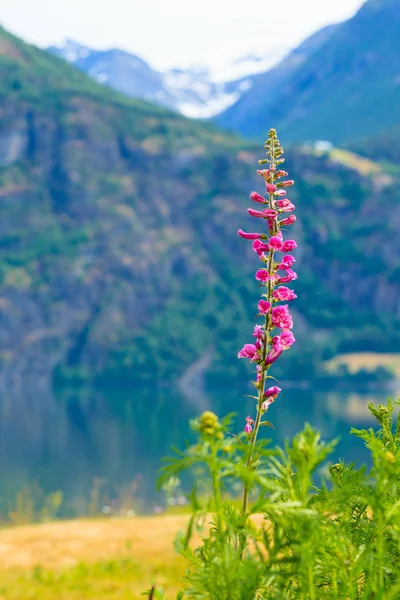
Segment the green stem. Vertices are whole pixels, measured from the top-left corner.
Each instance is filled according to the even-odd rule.
[[[269,367],[265,365],[265,363],[269,348],[269,331],[271,327],[271,311],[269,311],[265,317],[265,328],[263,344],[262,359],[262,364],[263,366],[259,390],[257,406],[257,414],[251,441],[250,453],[247,460],[246,465],[247,469],[251,466],[253,459],[256,442],[261,422],[262,412],[262,406],[264,399],[265,384]],[[248,500],[250,488],[250,485],[245,485],[243,493],[242,510],[243,515],[247,515],[248,505]],[[268,266],[269,274],[271,271],[273,262],[274,250],[270,250],[269,257]],[[269,281],[267,299],[272,304],[272,288],[271,281]],[[270,207],[271,205],[271,196],[270,198]]]
[[[250,468],[253,462],[255,447],[263,413],[262,406],[264,399],[265,384],[270,365],[265,365],[266,359],[269,349],[269,334],[272,327],[271,310],[265,315],[265,327],[262,354],[262,367],[261,378],[258,390],[257,414],[251,440],[250,452],[245,467]],[[242,514],[247,517],[248,507],[248,503],[250,488],[250,484],[245,484],[242,503]],[[268,271],[270,276],[273,264],[274,250],[270,249],[268,259]],[[272,284],[270,279],[267,286],[267,301],[272,304]],[[273,147],[271,145],[270,158],[270,167],[273,171],[275,167],[275,155]],[[269,195],[269,208],[273,209],[273,193]],[[277,225],[275,226],[275,235],[278,231]],[[242,545],[242,553],[245,546]]]

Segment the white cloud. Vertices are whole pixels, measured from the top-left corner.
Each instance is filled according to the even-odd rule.
[[[361,0],[239,0],[61,0],[14,0],[0,3],[0,23],[25,39],[42,46],[57,43],[68,37],[90,46],[102,48],[119,47],[142,56],[157,67],[186,66],[190,64],[221,64],[234,58],[254,52],[269,53],[284,48],[291,48],[314,31],[328,23],[340,21],[351,16],[362,4]]]

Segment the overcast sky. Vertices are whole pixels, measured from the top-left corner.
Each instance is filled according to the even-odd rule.
[[[221,63],[253,52],[265,54],[275,53],[283,48],[292,48],[314,31],[327,24],[340,21],[352,16],[364,0],[0,0],[0,21],[3,26],[26,40],[41,46],[59,43],[68,37],[94,48],[118,47],[139,55],[158,68],[199,64]]]

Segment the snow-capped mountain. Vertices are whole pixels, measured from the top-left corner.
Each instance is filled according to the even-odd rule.
[[[68,61],[97,81],[132,97],[138,97],[167,107],[193,118],[207,118],[218,114],[239,100],[242,95],[252,87],[254,76],[268,69],[279,60],[283,54],[283,48],[266,56],[248,56],[226,64],[214,64],[212,68],[198,67],[187,69],[172,69],[165,71],[157,71],[139,57],[119,49],[96,50],[83,46],[72,40],[67,40],[63,45],[49,47],[48,51]]]

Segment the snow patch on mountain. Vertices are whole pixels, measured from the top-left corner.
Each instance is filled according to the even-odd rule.
[[[202,65],[184,69],[175,68],[164,71],[157,71],[139,57],[117,49],[112,49],[103,51],[93,50],[68,38],[63,45],[50,47],[48,50],[76,66],[97,81],[128,95],[145,99],[171,108],[189,117],[204,119],[217,115],[238,101],[242,95],[252,87],[254,77],[272,67],[284,55],[284,48],[270,53],[243,57],[227,63],[217,62],[209,66]]]

